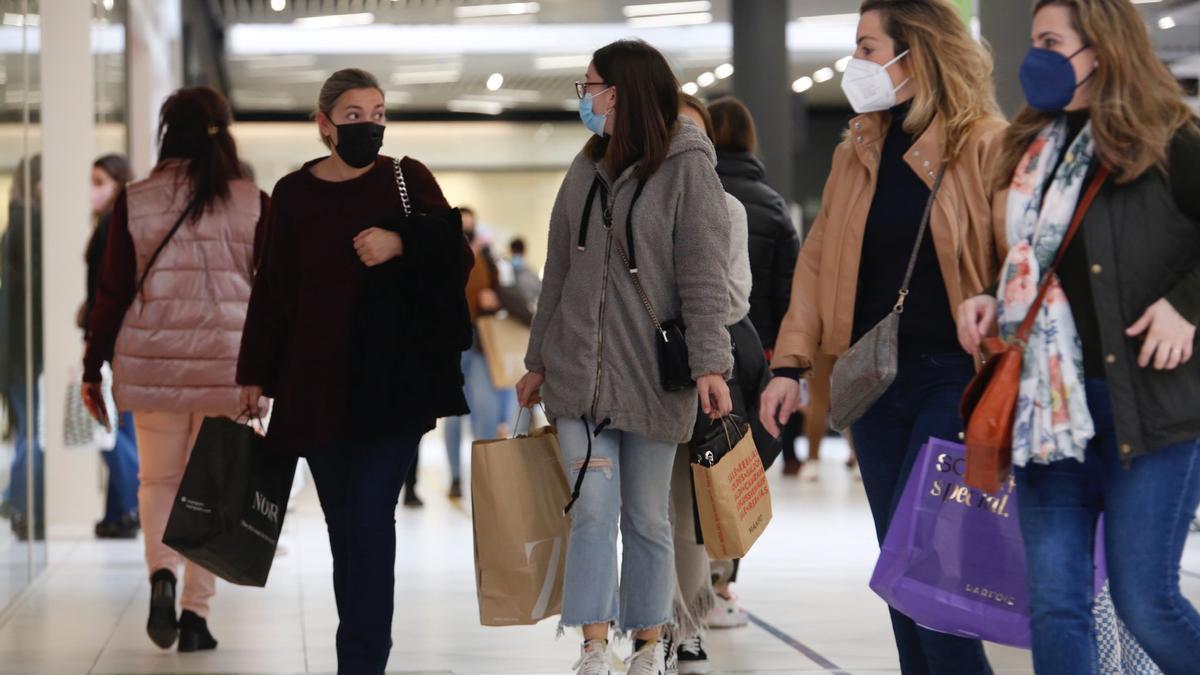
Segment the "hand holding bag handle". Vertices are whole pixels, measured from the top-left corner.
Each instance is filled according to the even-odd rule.
[[[1071,242],[1076,235],[1086,214],[1110,173],[1109,167],[1102,165],[1079,203],[1072,222],[1059,248],[1055,259],[1040,283],[1038,294],[1012,340],[1007,343],[996,337],[985,338],[984,349],[989,356],[983,367],[967,387],[960,404],[960,413],[965,425],[964,437],[967,450],[967,465],[965,481],[969,486],[989,492],[996,492],[1010,475],[1012,463],[1013,431],[1024,353],[1050,286]]]

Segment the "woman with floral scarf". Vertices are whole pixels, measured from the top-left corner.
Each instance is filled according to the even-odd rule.
[[[1105,514],[1103,544],[1116,612],[1163,673],[1195,673],[1200,652],[1200,613],[1179,593],[1180,561],[1190,519],[1200,503],[1200,359],[1193,359],[1200,316],[1200,133],[1175,80],[1155,55],[1147,29],[1129,0],[1038,0],[1035,9],[1031,51],[1020,71],[1028,105],[1007,133],[997,188],[1007,188],[1003,236],[1010,247],[995,296],[978,296],[963,303],[958,314],[960,341],[973,354],[996,323],[1002,338],[1012,339],[1032,304],[1043,275],[1062,247],[1065,253],[1027,343],[1015,421],[1013,456],[1030,579],[1034,662],[1039,674],[1099,673],[1093,618],[1093,547],[1098,517]],[[1095,181],[1101,186],[1075,237],[1067,233],[1084,195]]]

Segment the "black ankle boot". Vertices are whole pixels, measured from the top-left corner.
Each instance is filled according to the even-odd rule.
[[[179,620],[179,652],[191,652],[216,649],[218,643],[208,630],[206,619],[188,610],[183,610]]]
[[[151,594],[149,616],[147,624],[147,632],[152,641],[162,649],[169,649],[176,641],[179,634],[179,626],[175,609],[176,587],[176,577],[170,570],[163,569],[154,573],[151,578]]]

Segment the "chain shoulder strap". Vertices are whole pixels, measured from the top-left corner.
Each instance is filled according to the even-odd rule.
[[[393,159],[395,180],[401,200],[404,212],[406,217],[411,216],[412,212],[408,190],[401,166],[401,160],[398,158]]]
[[[658,332],[664,333],[662,325],[640,281],[639,274],[637,271],[631,268],[628,256],[619,240],[614,237],[613,241],[623,262],[625,267],[628,271],[630,276],[644,306]]]

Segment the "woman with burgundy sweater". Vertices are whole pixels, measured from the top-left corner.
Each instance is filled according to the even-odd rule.
[[[83,396],[85,404],[102,424],[109,420],[101,390],[102,363],[112,362],[114,398],[121,411],[132,411],[140,461],[138,499],[152,588],[147,634],[164,650],[177,642],[182,653],[217,647],[205,620],[215,588],[214,574],[187,561],[179,618],[175,606],[176,573],[183,560],[161,541],[186,463],[205,416],[237,416],[241,408],[235,373],[240,338],[269,199],[241,174],[235,144],[228,130],[232,117],[229,103],[216,91],[200,86],[175,92],[160,109],[160,152],[158,164],[148,179],[132,183],[115,200],[94,303],[88,315]]]
[[[472,259],[457,210],[452,212],[431,172],[418,161],[378,156],[385,129],[385,101],[375,77],[359,69],[335,72],[321,89],[316,117],[322,142],[333,152],[282,178],[274,188],[266,257],[257,277],[244,332],[237,380],[243,387],[243,407],[249,414],[261,414],[260,396],[275,399],[267,443],[273,451],[306,456],[326,519],[333,558],[333,583],[340,620],[336,642],[340,674],[382,674],[390,653],[396,543],[394,508],[423,434],[433,428],[436,418],[466,414],[460,365],[461,351],[471,344],[464,289]]]

